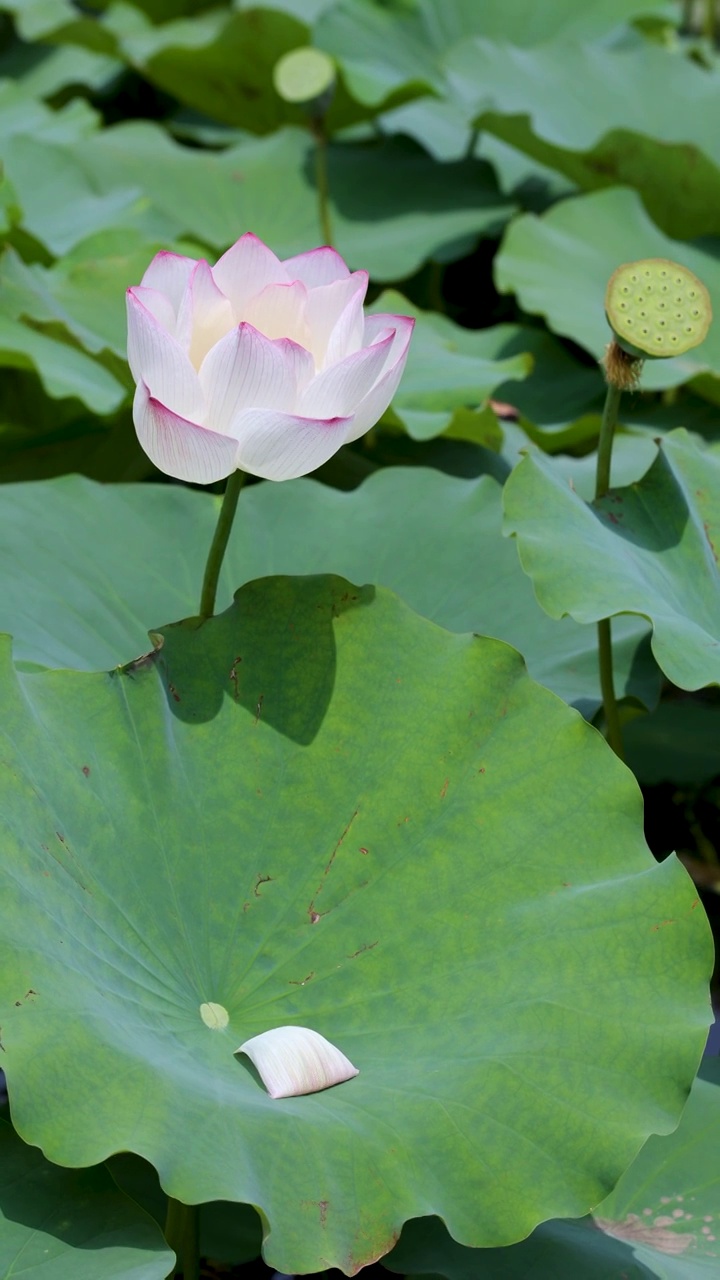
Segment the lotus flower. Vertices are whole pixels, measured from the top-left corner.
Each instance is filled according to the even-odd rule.
[[[339,1049],[314,1030],[295,1026],[282,1026],[262,1033],[244,1042],[235,1052],[245,1054],[251,1059],[271,1097],[278,1098],[301,1095],[319,1091],[343,1082],[360,1073]]]
[[[339,254],[325,246],[282,261],[254,235],[247,233],[214,266],[166,251],[156,254],[139,286],[128,289],[128,360],[137,386],[132,413],[141,445],[158,469],[179,479],[207,485],[239,469],[276,481],[304,475],[323,464],[344,444],[361,436],[380,418],[392,399],[403,372],[414,321],[408,317],[385,314],[364,316],[363,305],[368,279],[366,271],[350,272]]]

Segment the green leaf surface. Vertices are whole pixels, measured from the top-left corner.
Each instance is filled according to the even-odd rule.
[[[414,439],[426,440],[453,428],[458,410],[479,407],[501,383],[521,381],[532,371],[533,357],[522,351],[522,340],[525,333],[519,326],[501,325],[482,330],[467,330],[437,312],[422,312],[395,290],[387,290],[373,303],[372,311],[411,315],[417,319],[401,385],[392,403],[392,416],[401,422]],[[512,348],[514,354],[504,354]]]
[[[656,460],[642,480],[625,488],[611,490],[606,497],[588,505],[561,477],[554,465],[538,454],[527,455],[504,487],[505,532],[516,535],[521,563],[532,580],[538,600],[553,618],[568,614],[584,624],[622,613],[641,614],[653,624],[652,648],[659,666],[676,685],[689,690],[720,682],[720,579],[716,547],[720,531],[720,459],[695,447],[685,431],[679,428],[662,439]]]
[[[53,398],[76,397],[98,414],[108,414],[118,407],[126,397],[126,390],[110,372],[83,352],[49,334],[42,333],[10,315],[2,313],[0,308],[0,365],[13,368],[36,370],[47,394]]]
[[[384,589],[356,588],[338,578],[274,578],[248,584],[225,615],[166,627],[155,655],[116,673],[15,672],[7,649],[3,674],[2,872],[0,998],[8,1087],[17,1131],[69,1166],[97,1162],[116,1150],[133,1150],[156,1165],[165,1191],[186,1203],[222,1198],[256,1205],[264,1218],[266,1261],[287,1273],[339,1266],[349,1274],[389,1250],[403,1221],[427,1210],[442,1216],[455,1239],[474,1246],[510,1244],[549,1215],[581,1215],[606,1192],[649,1134],[674,1128],[697,1065],[708,1025],[709,930],[690,880],[673,857],[658,866],[644,844],[640,795],[632,776],[580,716],[530,680],[517,653],[497,641],[449,634],[414,614]],[[274,1102],[235,1050],[240,1042],[273,1026],[298,1023],[318,1030],[350,1056],[361,1074],[330,1092]],[[206,1027],[199,1005],[221,1003],[230,1017],[225,1031]]]
[[[3,140],[4,150],[8,139],[16,135],[28,135],[49,143],[71,143],[85,138],[95,131],[99,122],[98,114],[82,99],[74,99],[59,110],[53,110],[41,101],[29,86],[5,78],[0,83],[0,136]]]
[[[701,1078],[696,1079],[678,1129],[669,1137],[650,1139],[608,1198],[596,1209],[593,1217],[577,1221],[557,1220],[540,1225],[528,1239],[503,1250],[469,1250],[454,1242],[437,1219],[420,1219],[406,1225],[399,1244],[383,1262],[389,1270],[409,1274],[437,1273],[451,1280],[526,1280],[578,1280],[643,1280],[654,1276],[666,1280],[708,1280],[717,1273],[720,1254],[719,1179],[715,1139],[720,1118],[720,1064],[717,1059],[704,1059]]]
[[[82,241],[49,268],[40,264],[26,265],[12,249],[8,249],[0,262],[0,284],[6,308],[11,300],[13,313],[40,323],[61,323],[89,353],[95,354],[107,348],[124,360],[127,346],[126,288],[139,282],[153,255],[164,246],[161,241],[150,242],[137,230],[103,231]]]
[[[609,278],[619,264],[648,256],[665,257],[681,263],[697,274],[715,298],[720,292],[720,261],[714,254],[665,236],[648,217],[637,194],[627,189],[617,188],[560,202],[542,217],[523,215],[510,225],[495,263],[495,277],[500,292],[514,292],[526,312],[543,315],[552,330],[572,339],[600,359],[611,336],[604,313],[604,296]],[[715,378],[720,377],[720,325],[714,325],[705,341],[686,356],[644,363],[641,386],[650,390],[675,386],[709,370]]]
[[[234,13],[230,7],[214,8],[203,14],[135,31],[119,41],[119,52],[150,81],[182,102],[217,120],[261,133],[270,132],[291,120],[300,123],[302,114],[288,107],[276,92],[272,80],[273,68],[281,56],[308,42],[308,26],[291,16],[260,5]]]
[[[461,0],[421,0],[415,5],[390,6],[369,4],[364,0],[341,0],[320,18],[314,29],[314,42],[338,59],[351,92],[360,101],[377,107],[403,92],[442,91],[445,82],[444,57],[459,42],[475,35],[523,46],[534,46],[562,34],[569,40],[592,38],[647,11],[658,11],[652,0],[593,0],[593,4],[578,6],[576,0],[543,0],[541,7],[533,0]]]
[[[702,1068],[709,1078],[696,1080],[676,1133],[662,1139],[651,1138],[609,1196],[594,1212],[594,1218],[603,1230],[630,1244],[635,1258],[663,1280],[710,1280],[720,1268],[720,1175],[714,1138],[720,1127],[720,1061],[709,1058]]]
[[[668,235],[684,238],[720,232],[720,143],[711,110],[720,86],[720,67],[700,67],[691,59],[646,41],[628,50],[570,43],[564,38],[531,50],[486,38],[462,41],[448,56],[444,65],[451,86],[449,98],[475,124],[566,175],[583,188],[628,184],[639,191],[652,218]]]
[[[22,134],[8,140],[6,167],[24,212],[23,226],[58,256],[96,232],[128,226],[151,240],[173,241],[189,235],[221,252],[250,228],[282,257],[306,250],[322,239],[314,177],[314,147],[306,130],[287,128],[218,153],[180,146],[154,123],[135,121],[105,129],[78,145],[53,146]],[[353,267],[365,267],[378,280],[395,280],[414,273],[426,258],[463,237],[497,234],[515,207],[500,193],[489,166],[471,160],[445,166],[441,185],[434,162],[413,143],[392,139],[370,145],[338,146],[330,149],[330,184],[333,226],[338,249]]]
[[[99,1168],[79,1170],[61,1169],[50,1164],[35,1147],[25,1145],[5,1120],[0,1119],[0,1273],[4,1277],[50,1277],[54,1280],[164,1280],[175,1260],[156,1224],[125,1195],[118,1190],[105,1169]]]
[[[418,612],[454,632],[473,631],[493,635],[520,648],[534,677],[591,715],[600,701],[595,629],[549,619],[538,605],[512,543],[501,536],[501,489],[489,476],[469,482],[421,468],[389,468],[370,477],[359,489],[345,494],[309,480],[251,485],[243,493],[220,582],[219,608],[227,605],[237,584],[271,573],[336,572],[356,581],[378,583],[394,589]],[[101,486],[75,476],[53,482],[1,488],[0,626],[15,634],[17,659],[43,664],[98,669],[129,660],[147,647],[147,628],[196,611],[205,558],[219,509],[219,499],[175,486]],[[657,670],[648,655],[645,624],[629,618],[616,626],[615,652],[617,688],[653,706],[659,693]],[[60,569],[57,548],[67,548]]]

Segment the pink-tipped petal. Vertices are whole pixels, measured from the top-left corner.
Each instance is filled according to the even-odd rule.
[[[353,414],[360,403],[370,392],[382,374],[394,340],[394,330],[390,331],[373,345],[356,352],[318,374],[307,388],[300,401],[299,411],[306,416],[325,417],[336,415],[347,416]]]
[[[180,344],[187,352],[194,367],[198,370],[207,352],[234,326],[234,317],[231,304],[215,283],[211,269],[205,260],[198,260],[190,274],[178,314],[177,327],[177,337]]]
[[[172,336],[176,336],[176,311],[170,299],[163,293],[153,288],[142,286],[133,287],[132,294],[135,300],[140,302],[166,331]]]
[[[378,313],[365,317],[363,346],[376,342],[390,330],[394,331],[395,336],[388,360],[388,369],[395,364],[397,360],[406,359],[415,323],[414,318],[406,316],[387,313]]]
[[[210,350],[200,369],[199,377],[207,402],[206,422],[215,430],[233,435],[233,422],[241,411],[250,408],[268,408],[291,412],[297,404],[299,385],[303,385],[313,373],[312,357],[301,347],[287,339],[273,340],[267,338],[250,324],[244,322],[234,328]]]
[[[344,1082],[360,1073],[340,1050],[318,1033],[308,1028],[285,1026],[262,1033],[244,1042],[235,1052],[245,1054],[250,1058],[270,1096],[275,1099],[313,1093]]]
[[[177,315],[188,280],[195,265],[196,260],[167,251],[161,251],[154,256],[142,279],[141,285],[164,294],[168,299]]]
[[[219,260],[212,270],[216,284],[229,299],[234,309],[236,320],[244,319],[244,309],[249,301],[267,285],[275,283],[289,283],[290,279],[284,266],[276,256],[258,237],[248,232],[241,237]]]
[[[155,465],[163,472],[178,479],[199,484],[208,484],[224,478],[236,469],[237,446],[235,440],[207,429],[173,412],[150,394],[146,385],[141,380],[136,390],[133,407],[133,419],[140,444]]]
[[[309,288],[324,286],[349,277],[350,271],[341,256],[331,247],[323,246],[287,259],[283,263],[290,279],[299,279]]]
[[[303,347],[308,348],[309,334],[306,317],[307,290],[300,280],[289,284],[272,284],[267,286],[245,305],[241,319],[251,324],[268,338],[289,338]]]
[[[341,359],[366,345],[363,341],[363,303],[367,289],[368,277],[366,272],[355,272],[346,279],[310,291],[306,309],[311,338],[311,348],[318,368],[322,368]]]
[[[204,412],[204,401],[198,377],[189,359],[174,337],[167,332],[141,300],[136,290],[130,288],[127,293],[128,329],[128,359],[135,383],[144,382],[153,396],[173,412],[192,421],[201,420]]]
[[[405,367],[409,345],[415,321],[409,317],[383,315],[375,318],[397,326],[395,337],[385,371],[372,389],[357,406],[352,424],[348,428],[346,442],[351,442],[366,433],[381,417],[391,402],[400,382]]]
[[[326,462],[344,443],[352,418],[312,419],[267,409],[251,409],[240,413],[231,427],[237,440],[237,467],[263,478],[278,481],[296,478],[311,472]]]

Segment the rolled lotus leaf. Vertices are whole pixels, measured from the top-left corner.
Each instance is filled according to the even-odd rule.
[[[245,1054],[250,1058],[271,1097],[280,1098],[314,1093],[343,1082],[359,1074],[358,1070],[340,1050],[313,1029],[295,1026],[283,1026],[266,1031],[244,1042],[235,1052]]]
[[[682,265],[663,258],[641,260],[618,267],[609,280],[605,300],[606,315],[617,342],[626,354],[636,358],[665,358],[682,354],[701,343],[707,335],[712,319],[712,307],[707,289],[693,273]]]

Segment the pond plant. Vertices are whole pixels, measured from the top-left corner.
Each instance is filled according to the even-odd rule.
[[[409,1277],[709,1277],[720,1260],[719,1069],[704,1051],[711,1022],[712,900],[717,891],[720,467],[716,421],[720,364],[711,301],[720,285],[708,202],[717,149],[698,107],[717,74],[710,17],[637,0],[547,4],[537,28],[522,4],[427,0],[279,0],[263,4],[5,2],[0,103],[5,231],[0,298],[1,640],[0,897],[0,1060],[8,1093],[0,1121],[0,1275],[68,1280],[192,1280],[264,1267],[289,1275],[376,1267]],[[641,90],[678,84],[695,104],[693,181],[680,199],[690,124],[647,127]],[[619,125],[605,89],[612,77],[639,88]],[[566,113],[582,73],[587,116]],[[523,64],[536,78],[532,105],[515,71]],[[621,186],[596,181],[611,161]],[[578,65],[557,79],[570,44]]]

